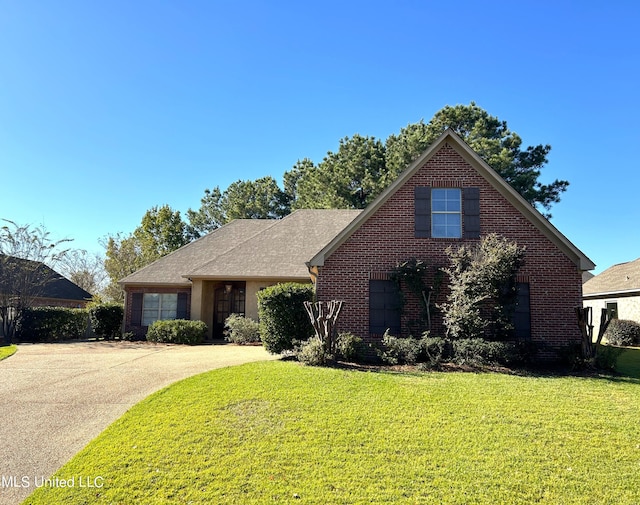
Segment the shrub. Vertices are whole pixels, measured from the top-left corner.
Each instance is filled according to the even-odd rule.
[[[122,324],[124,313],[124,309],[122,305],[113,303],[104,303],[92,306],[89,310],[89,315],[92,328],[95,334],[107,340],[113,339],[121,335]]]
[[[359,362],[363,359],[364,349],[364,342],[361,338],[349,332],[338,334],[336,341],[336,349],[338,356],[346,361]]]
[[[497,341],[491,341],[480,338],[473,338],[471,339],[460,339],[452,341],[452,360],[458,364],[466,364],[474,366],[491,365],[497,364],[502,365],[520,364],[528,361],[530,356],[533,351],[532,347],[526,343]]]
[[[285,283],[268,287],[258,293],[258,301],[260,324],[260,336],[266,350],[276,355],[285,351],[293,351],[295,341],[307,341],[314,332],[303,302],[313,300],[313,286],[309,284]]]
[[[391,365],[402,364],[413,364],[417,363],[423,350],[423,346],[422,341],[412,337],[397,337],[390,335],[388,329],[383,336],[382,342],[385,349],[381,352],[381,357],[383,361]]]
[[[52,341],[56,341],[81,338],[85,335],[88,325],[88,312],[84,309],[75,309],[56,307],[37,307],[24,310],[17,329],[17,336],[20,340],[33,342]]]
[[[194,345],[203,342],[207,332],[207,327],[205,323],[201,321],[181,320],[160,320],[152,323],[149,327],[147,333],[147,340],[151,342],[157,342]]]
[[[422,351],[424,354],[425,359],[424,363],[429,367],[433,368],[438,367],[447,355],[447,341],[440,337],[433,337],[429,336],[429,331],[424,333],[421,341],[422,345]]]
[[[258,322],[250,318],[247,318],[238,314],[232,314],[225,320],[225,339],[230,342],[241,345],[257,342],[260,342],[260,327]]]
[[[516,274],[524,259],[524,249],[497,234],[491,234],[482,238],[479,244],[472,246],[465,245],[455,250],[449,246],[446,251],[452,266],[442,270],[449,275],[450,289],[445,303],[439,306],[443,314],[443,322],[449,338],[473,338],[480,337],[487,331],[492,337],[503,337],[508,335],[513,327],[510,318],[510,313],[516,300],[517,293]]]
[[[612,319],[604,336],[609,344],[619,346],[627,346],[640,345],[640,324],[634,321],[628,320]]]
[[[318,338],[314,337],[303,343],[297,348],[295,350],[295,354],[298,361],[310,366],[321,366],[327,363],[327,359],[331,359],[331,357],[327,355],[324,345]]]

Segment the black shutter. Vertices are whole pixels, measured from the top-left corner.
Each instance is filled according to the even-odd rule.
[[[189,319],[188,309],[187,302],[188,297],[187,293],[181,292],[177,294],[177,308],[176,319]]]
[[[143,302],[143,293],[131,293],[131,320],[130,324],[133,326],[141,326],[142,322]]]
[[[415,235],[416,238],[431,238],[431,187],[414,187]]]
[[[463,237],[466,239],[475,239],[480,237],[480,193],[479,188],[470,188],[463,188],[463,200],[464,222],[464,233]]]
[[[395,282],[387,280],[370,280],[369,289],[369,334],[382,335],[388,328],[393,336],[399,336],[401,329],[401,304],[397,286]]]
[[[516,339],[529,339],[531,335],[530,296],[530,284],[521,282],[517,284],[517,303],[512,318],[512,322],[514,326],[514,331]]]

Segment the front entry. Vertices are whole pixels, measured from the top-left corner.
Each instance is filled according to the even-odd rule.
[[[245,297],[246,289],[245,282],[229,282],[215,289],[214,296],[213,339],[224,339],[224,334],[225,320],[232,314],[239,314],[244,316],[245,312]]]

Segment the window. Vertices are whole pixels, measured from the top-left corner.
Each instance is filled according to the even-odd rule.
[[[616,302],[606,302],[606,310],[608,314],[611,319],[617,319],[618,317],[618,303]]]
[[[461,189],[447,189],[433,188],[431,195],[432,238],[461,238],[462,234]]]
[[[422,187],[416,186],[414,190],[414,222],[416,238],[453,238],[478,239],[480,235],[480,190],[476,187],[454,188],[440,188]]]
[[[142,326],[148,326],[156,320],[176,319],[178,306],[178,297],[177,293],[144,293],[142,312]]]

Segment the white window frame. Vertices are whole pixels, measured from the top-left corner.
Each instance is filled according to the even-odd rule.
[[[461,188],[432,188],[431,195],[431,236],[434,238],[444,238],[457,239],[462,238],[462,192]],[[434,193],[437,191],[453,191],[457,192],[457,196],[458,210],[453,211],[449,210],[434,210]],[[456,225],[452,225],[444,224],[445,230],[444,235],[436,233],[436,228],[441,228],[443,225],[435,225],[433,217],[437,215],[455,215],[459,216],[459,223]],[[454,229],[458,232],[454,235],[450,235],[448,232],[449,229]],[[446,197],[444,202],[455,201],[455,199],[448,199],[448,193],[445,193]]]
[[[148,326],[158,320],[176,319],[177,313],[178,293],[144,293],[143,297],[142,312],[142,326]],[[148,307],[149,300],[151,296],[158,296],[158,307]]]

